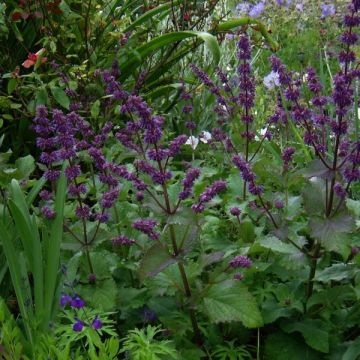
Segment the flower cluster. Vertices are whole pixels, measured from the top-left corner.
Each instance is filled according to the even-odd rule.
[[[85,301],[78,295],[73,296],[73,297],[67,294],[63,293],[60,298],[60,305],[63,309],[64,308],[68,305],[69,305],[73,308],[78,310],[83,309],[85,305]],[[97,315],[93,320],[90,325],[82,321],[75,317],[76,321],[73,325],[73,330],[76,332],[81,332],[84,326],[90,326],[96,330],[97,330],[101,329],[103,325],[101,321]]]
[[[252,265],[252,261],[246,256],[240,255],[235,257],[229,262],[229,266],[233,268],[240,268],[238,267],[246,268],[250,268]]]

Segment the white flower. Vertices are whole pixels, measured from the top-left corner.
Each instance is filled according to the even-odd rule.
[[[204,143],[208,143],[212,138],[212,137],[211,133],[210,133],[206,131],[202,131],[202,133],[200,135],[200,140]]]
[[[271,71],[266,77],[265,75],[263,82],[266,88],[271,89],[272,89],[276,86],[278,86],[280,85],[279,76],[278,72]]]
[[[357,111],[358,117],[359,120],[360,118],[360,109],[359,107]]]
[[[198,138],[194,136],[190,136],[185,143],[186,145],[190,145],[191,146],[194,151],[198,145],[199,141],[199,139]]]

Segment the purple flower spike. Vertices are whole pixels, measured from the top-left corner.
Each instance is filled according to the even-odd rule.
[[[97,317],[99,316],[96,316],[92,323],[92,327],[96,330],[98,330],[102,328],[103,324],[99,318]]]
[[[160,236],[160,234],[154,231],[154,227],[158,224],[155,220],[151,219],[137,219],[133,224],[133,228],[142,232],[149,236],[149,238],[153,240],[157,240]]]
[[[54,211],[47,205],[46,205],[41,208],[41,212],[42,214],[45,218],[50,220],[55,218],[56,214],[55,211]]]
[[[229,264],[232,268],[238,268],[240,267],[245,268],[249,268],[252,266],[252,262],[247,256],[239,255],[232,259]]]
[[[77,319],[73,326],[73,331],[77,332],[81,332],[85,324],[81,321],[82,320]]]
[[[120,235],[112,240],[112,242],[114,246],[119,245],[124,245],[129,246],[134,244],[135,242],[135,240],[133,240],[123,235]]]
[[[85,301],[81,299],[77,294],[76,296],[72,298],[71,303],[71,307],[79,309],[83,308],[85,305]]]

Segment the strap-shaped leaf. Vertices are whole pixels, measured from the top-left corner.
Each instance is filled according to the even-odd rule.
[[[123,32],[128,32],[134,29],[134,28],[143,24],[150,20],[153,20],[153,17],[158,14],[168,14],[170,11],[172,6],[178,5],[178,4],[182,2],[182,0],[177,0],[179,1],[174,1],[166,3],[162,5],[158,6],[151,10],[147,11],[137,19],[128,26]]]
[[[278,43],[273,40],[270,35],[265,26],[259,21],[253,18],[249,17],[244,17],[242,18],[234,18],[220,24],[218,24],[212,32],[215,33],[227,31],[240,26],[253,25],[257,31],[261,33],[265,40],[269,45],[272,51],[278,51],[279,47]]]
[[[24,267],[19,266],[19,255],[14,245],[15,236],[12,237],[7,230],[3,219],[0,219],[0,234],[1,240],[8,265],[18,304],[24,322],[25,330],[28,338],[32,343],[33,339],[33,335],[30,323],[33,321],[34,315],[33,316],[32,306],[26,306],[29,302],[31,305],[31,297],[32,299],[27,273]]]
[[[36,313],[40,318],[40,312],[42,312],[43,306],[43,290],[44,286],[43,267],[43,261],[41,244],[38,229],[35,218],[31,217],[25,198],[17,181],[13,180],[11,184],[11,189],[12,199],[9,200],[9,205],[14,222],[24,248],[25,255],[30,265],[29,271],[32,273],[34,280],[34,298],[36,306]]]
[[[121,81],[122,81],[132,74],[141,63],[146,58],[162,48],[170,45],[179,41],[195,38],[205,43],[205,44],[213,56],[213,61],[216,66],[220,59],[220,49],[216,39],[211,33],[192,31],[180,31],[178,32],[167,33],[159,36],[140,46],[134,50],[134,55],[120,67],[122,74],[120,77]]]
[[[64,170],[67,164],[65,162],[62,173],[58,181],[55,200],[55,208],[56,216],[51,225],[50,234],[46,254],[45,283],[45,305],[44,303],[45,310],[44,327],[47,327],[53,313],[54,297],[56,289],[59,270],[60,256],[60,246],[63,234],[63,228],[64,206],[66,197],[67,185],[66,178],[64,174]]]

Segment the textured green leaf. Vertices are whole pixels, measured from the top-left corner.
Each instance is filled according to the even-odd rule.
[[[360,355],[360,339],[358,336],[358,338],[346,346],[348,346],[348,347],[341,360],[352,360],[359,359]]]
[[[350,264],[335,264],[321,271],[318,271],[315,276],[315,280],[322,282],[336,281],[340,281],[344,279],[352,279],[360,270],[358,269],[354,266]]]
[[[245,327],[252,328],[262,327],[263,323],[262,317],[255,299],[244,286],[237,282],[232,280],[228,280],[211,286],[209,290],[205,295],[203,301],[204,308],[209,317],[211,322],[218,323],[236,321],[242,322]]]
[[[148,250],[142,259],[140,265],[139,276],[142,281],[147,277],[152,277],[162,271],[169,266],[175,263],[176,259],[170,255],[166,248],[160,244],[156,243]]]
[[[265,343],[265,354],[264,359],[269,360],[323,360],[321,354],[308,347],[302,340],[293,335],[285,334],[281,332],[277,332],[270,335],[266,338]]]
[[[58,87],[52,87],[51,90],[51,92],[55,99],[57,103],[68,110],[70,105],[70,99],[62,89]]]
[[[285,243],[281,240],[277,238],[274,236],[268,236],[259,240],[259,244],[263,247],[272,250],[272,251],[281,253],[286,254],[295,254],[299,253],[299,251],[294,245]]]
[[[329,353],[329,333],[324,323],[320,320],[306,319],[300,322],[292,323],[290,322],[282,326],[283,330],[289,333],[292,333],[297,331],[302,334],[307,344],[311,347],[318,351],[325,353]]]

